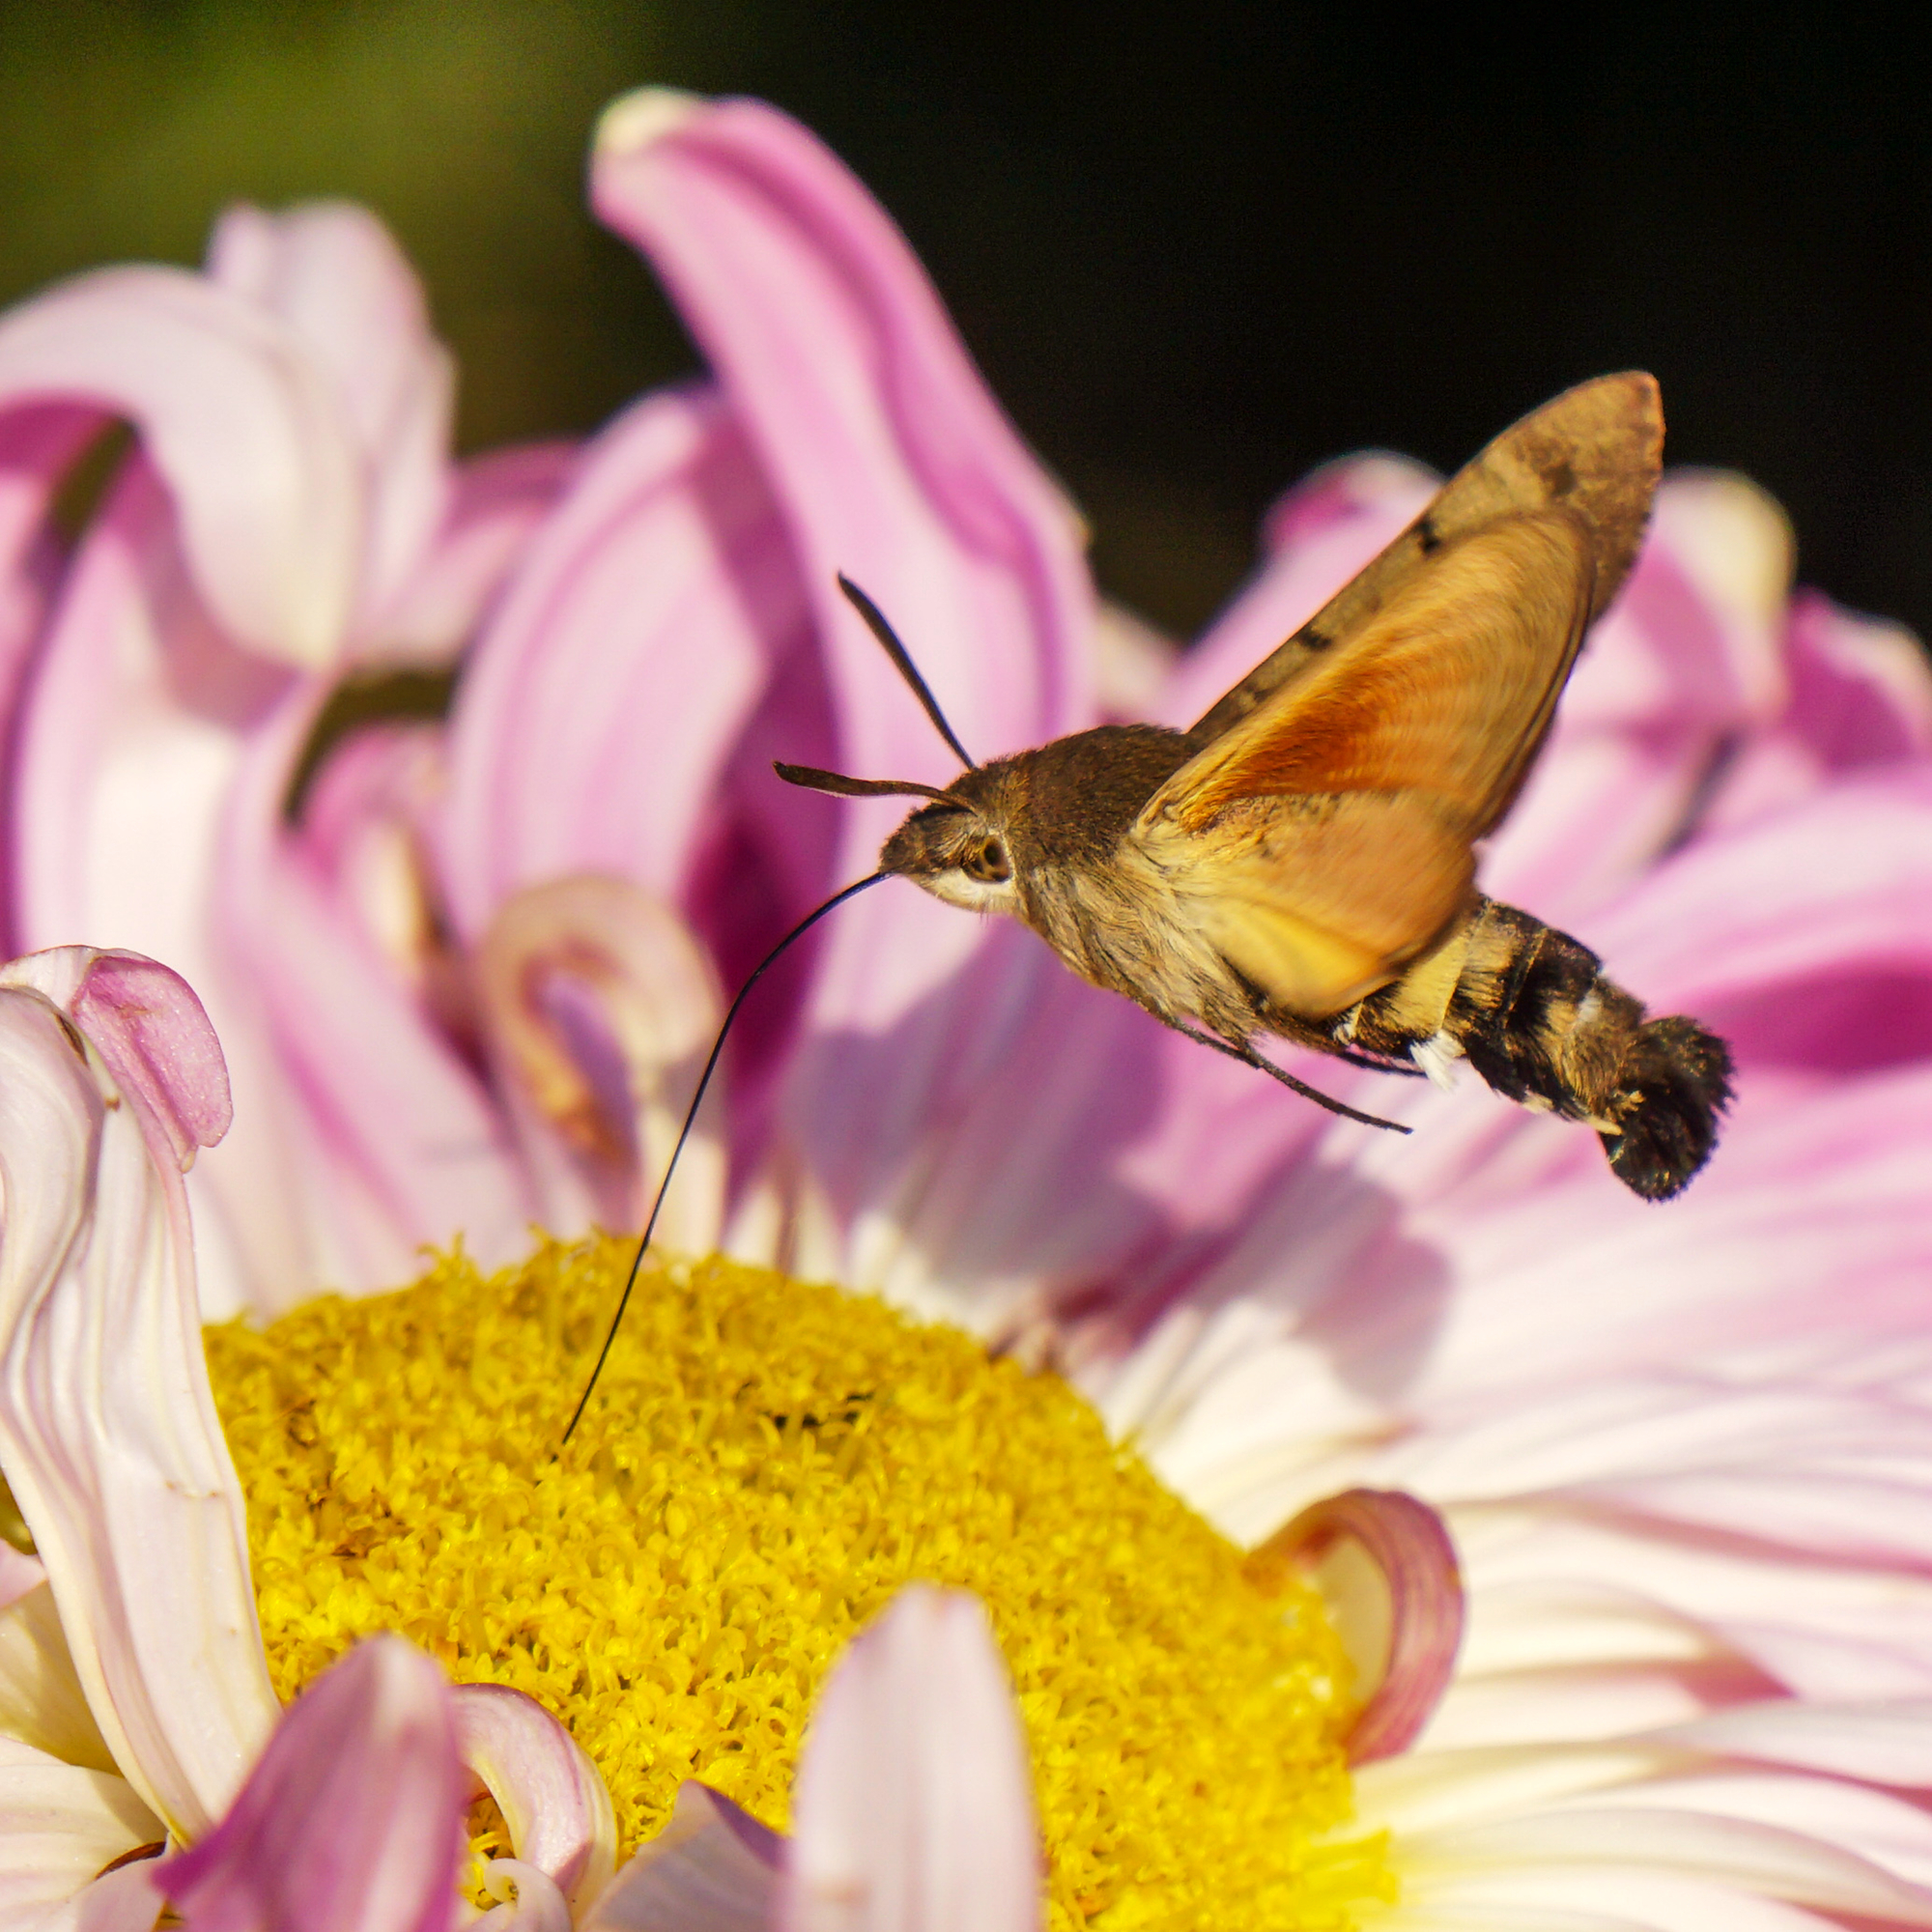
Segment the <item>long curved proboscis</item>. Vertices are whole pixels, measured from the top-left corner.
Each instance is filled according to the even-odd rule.
[[[670,1182],[732,1026],[753,988],[781,954],[824,917],[852,897],[894,875],[880,870],[845,888],[811,911],[782,937],[749,975],[728,1009],[701,1072],[639,1240],[616,1310],[583,1391],[563,1433],[562,1442],[567,1445],[593,1393],[622,1321]]]
[[[968,770],[979,768],[962,746],[899,638],[883,614],[863,590],[839,572],[836,580],[842,594],[866,622],[925,711],[937,730]]]

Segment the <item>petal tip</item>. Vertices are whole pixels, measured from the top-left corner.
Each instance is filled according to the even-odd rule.
[[[619,97],[607,106],[598,120],[592,147],[599,157],[619,158],[634,156],[687,124],[709,105],[704,97],[683,90],[666,87],[642,87]]]

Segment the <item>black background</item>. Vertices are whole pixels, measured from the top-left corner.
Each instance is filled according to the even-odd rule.
[[[1662,378],[1673,460],[1745,469],[1784,501],[1799,531],[1802,574],[1848,602],[1932,629],[1932,388],[1927,380],[1932,77],[1919,43],[1878,33],[1854,8],[1683,9],[1674,23],[1572,6],[1526,25],[1364,5],[959,8],[863,0],[642,7],[606,0],[156,5],[0,0],[0,297],[106,258],[192,259],[224,200],[350,193],[383,211],[427,273],[439,324],[463,359],[465,443],[589,427],[631,393],[692,365],[693,353],[634,260],[582,213],[581,158],[592,115],[612,93],[646,80],[766,95],[810,122],[856,167],[912,237],[1009,411],[1091,513],[1102,582],[1176,633],[1197,628],[1247,568],[1259,513],[1308,466],[1348,449],[1380,444],[1451,467],[1520,412],[1579,377],[1639,363]]]

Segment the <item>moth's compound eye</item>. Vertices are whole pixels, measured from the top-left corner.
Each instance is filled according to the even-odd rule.
[[[965,858],[960,868],[971,877],[985,882],[1000,882],[1010,878],[1010,866],[1003,844],[996,838],[988,838]]]

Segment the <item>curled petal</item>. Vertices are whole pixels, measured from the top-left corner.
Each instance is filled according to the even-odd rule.
[[[285,825],[281,805],[322,694],[297,691],[249,742],[223,807],[222,838],[209,920],[237,1029],[236,1091],[252,1122],[196,1169],[196,1206],[209,1199],[245,1261],[244,1280],[255,1305],[282,1306],[325,1281],[361,1292],[408,1277],[421,1247],[461,1229],[471,1251],[491,1264],[524,1250],[532,1208],[505,1123],[479,1073],[443,1029],[437,989],[383,952],[389,934],[373,931],[353,881],[333,878]],[[396,770],[398,788],[380,799],[397,819],[388,840],[399,899],[421,890],[405,772]],[[435,928],[434,898],[422,899],[418,923]],[[338,853],[358,842],[338,824],[332,840]],[[436,977],[436,947],[418,965]]]
[[[615,1823],[609,1793],[596,1768],[564,1728],[531,1697],[506,1686],[473,1685],[459,1687],[452,1692],[459,1748],[465,1765],[489,1789],[509,1830],[516,1857],[511,1862],[538,1869],[578,1908],[596,1896],[611,1875],[615,1854]]]
[[[72,1001],[71,1014],[98,1049],[124,1092],[136,1092],[166,1135],[177,1163],[185,1172],[198,1149],[218,1143],[233,1121],[225,1061],[213,1029],[194,991],[173,971],[137,953],[104,952],[95,957]]]
[[[396,1636],[378,1636],[358,1645],[309,1687],[287,1711],[232,1808],[213,1832],[161,1868],[156,1882],[195,1932],[440,1932],[451,1923],[462,1837],[463,1780],[448,1687],[435,1663]]]
[[[339,650],[355,589],[363,503],[355,455],[329,383],[293,331],[255,303],[192,273],[157,266],[101,270],[57,286],[0,319],[0,405],[66,399],[133,419],[174,497],[194,579],[209,605],[235,637],[269,657],[298,665],[326,666]]]
[[[833,156],[788,116],[748,99],[707,102],[647,89],[608,108],[598,131],[591,187],[598,213],[649,254],[746,426],[800,550],[807,588],[834,664],[849,751],[867,768],[880,758],[917,778],[951,762],[834,585],[838,570],[860,581],[902,633],[976,756],[1014,749],[1085,721],[1090,703],[1074,645],[1084,642],[1090,612],[1077,520],[1007,422],[969,360],[922,269],[892,222]]]
[[[722,1009],[708,956],[673,911],[620,878],[580,876],[527,889],[507,900],[484,936],[475,959],[480,1006],[510,1085],[531,1121],[534,1165],[551,1179],[546,1218],[554,1227],[592,1219],[610,1228],[636,1227],[673,1146]],[[724,1158],[715,1141],[689,1145],[658,1228],[666,1243],[695,1253],[716,1246],[722,1211]]]
[[[783,1840],[729,1800],[694,1779],[680,1785],[671,1821],[624,1866],[593,1907],[582,1932],[768,1932],[783,1854]]]
[[[490,1860],[483,1869],[482,1882],[492,1897],[500,1901],[476,1923],[490,1932],[572,1932],[571,1909],[556,1885],[540,1867],[513,1859]]]
[[[1262,1579],[1288,1564],[1303,1570],[1318,1586],[1355,1670],[1359,1709],[1349,1733],[1350,1759],[1357,1764],[1402,1752],[1418,1737],[1448,1686],[1462,1637],[1465,1604],[1455,1550],[1441,1518],[1426,1504],[1404,1492],[1356,1490],[1313,1504],[1262,1545],[1249,1559],[1251,1574]]]
[[[914,1584],[850,1645],[822,1692],[808,1733],[794,1793],[795,1833],[786,1870],[781,1924],[789,1932],[1026,1932],[1041,1922],[1040,1864],[1025,1743],[1006,1672],[981,1605],[966,1594]]]
[[[0,1461],[45,1565],[89,1704],[117,1763],[177,1833],[196,1834],[223,1808],[273,1721],[275,1708],[255,1619],[242,1495],[208,1386],[183,1178],[137,1091],[114,1092],[71,1021],[39,991],[0,987],[0,1172],[7,1213],[0,1252]]]

